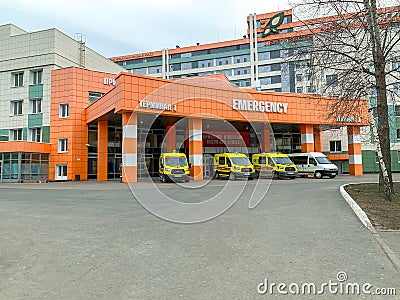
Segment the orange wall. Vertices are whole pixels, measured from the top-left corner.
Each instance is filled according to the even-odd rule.
[[[68,164],[68,180],[74,180],[76,175],[80,175],[81,180],[87,180],[88,153],[88,149],[86,145],[88,142],[88,128],[86,122],[86,118],[85,109],[88,105],[88,91],[106,93],[114,86],[104,84],[104,78],[113,78],[117,75],[92,71],[84,69],[71,67],[52,71],[50,125],[51,123],[50,136],[51,150],[49,172],[49,180],[55,180],[55,164]],[[59,103],[69,103],[69,118],[59,118]],[[58,153],[58,138],[68,138],[68,153]]]
[[[228,120],[297,124],[336,124],[336,120],[328,118],[328,111],[336,99],[304,94],[278,93],[239,89],[233,86],[227,81],[204,77],[194,77],[172,81],[127,73],[121,73],[117,78],[117,87],[101,100],[87,109],[88,122],[94,120],[113,108],[118,113],[134,110],[145,113],[158,113],[173,116],[184,116],[200,114],[205,118],[219,117]],[[232,99],[240,99],[273,102],[282,102],[288,104],[287,113],[267,113],[232,110]],[[176,105],[176,111],[164,111],[139,107],[139,100],[151,101]],[[340,123],[344,125],[369,125],[369,118],[366,101],[359,101],[358,111],[355,116],[360,118],[360,122],[354,123]]]

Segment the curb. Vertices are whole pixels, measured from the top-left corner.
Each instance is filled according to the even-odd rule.
[[[352,209],[356,215],[362,223],[372,234],[375,239],[378,243],[381,248],[397,270],[400,272],[400,260],[397,256],[395,252],[390,248],[379,234],[378,232],[374,227],[366,214],[362,209],[344,189],[346,186],[350,185],[363,184],[362,183],[351,183],[340,186],[340,194],[346,201]]]

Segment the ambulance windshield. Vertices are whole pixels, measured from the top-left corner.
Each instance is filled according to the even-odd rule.
[[[186,158],[184,157],[166,157],[166,165],[171,166],[179,166],[181,167],[186,166],[187,162]]]
[[[231,159],[233,164],[238,165],[250,165],[250,162],[247,157],[232,157]]]

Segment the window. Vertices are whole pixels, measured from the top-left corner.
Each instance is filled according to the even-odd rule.
[[[216,59],[216,65],[220,66],[222,65],[226,65],[230,64],[230,62],[231,58],[218,58],[220,59]]]
[[[42,112],[42,99],[30,99],[30,113],[33,114],[38,114]]]
[[[18,87],[23,86],[23,78],[24,72],[19,72],[15,73],[12,73],[12,86],[14,87]]]
[[[400,61],[396,61],[398,62],[393,62],[392,65],[392,70],[395,71],[399,71],[400,73]]]
[[[337,141],[330,141],[330,152],[341,152],[342,150],[341,145],[341,141],[339,140],[335,140]]]
[[[250,61],[250,56],[248,55],[242,55],[240,56],[235,56],[234,58],[234,62],[237,63],[242,63]]]
[[[371,97],[377,97],[377,91],[376,87],[373,87],[370,89]]]
[[[268,60],[272,57],[270,57],[270,52],[259,52],[258,55],[258,59],[261,60]]]
[[[394,115],[396,116],[400,116],[400,105],[395,105],[394,110]]]
[[[88,97],[88,103],[91,104],[97,100],[105,94],[98,92],[89,92]]]
[[[397,152],[398,156],[398,163],[400,163],[400,151]]]
[[[375,162],[378,163],[379,163],[379,157],[377,151],[375,153]]]
[[[307,86],[306,89],[306,93],[315,93],[316,91],[316,87],[313,85],[309,85],[311,86]]]
[[[337,74],[334,74],[330,75],[326,75],[326,84],[329,86],[337,86],[338,81],[338,77]]]
[[[33,85],[42,84],[42,79],[43,71],[42,69],[40,70],[35,70],[31,71],[31,84]]]
[[[398,128],[396,129],[397,135],[397,140],[400,140],[400,129]]]
[[[161,71],[161,66],[156,66],[152,67],[149,67],[148,70],[148,74],[153,74],[162,72]]]
[[[231,76],[232,76],[232,70],[231,69],[227,70],[217,71],[217,73],[221,73],[228,77]]]
[[[273,50],[272,52],[271,50],[270,57],[271,59],[280,58],[281,56],[281,51],[279,50]]]
[[[66,138],[60,138],[62,139],[58,139],[58,151],[59,153],[68,152],[68,139]]]
[[[397,94],[395,95],[400,96],[400,83],[395,83],[393,86],[393,90],[394,94]]]
[[[296,93],[303,93],[303,87],[297,87],[296,89]]]
[[[60,104],[59,109],[59,117],[61,118],[65,118],[69,117],[69,104]]]
[[[11,101],[10,114],[15,116],[16,115],[22,115],[23,113],[23,100],[19,100],[15,101]]]
[[[303,74],[296,74],[296,81],[300,82],[303,81]]]
[[[223,165],[225,165],[225,157],[220,157],[219,160],[218,164]]]
[[[23,139],[23,133],[22,128],[20,129],[11,129],[9,132],[9,140],[12,141],[22,141]]]
[[[142,68],[136,68],[132,69],[132,73],[137,74],[141,74],[145,75],[146,73],[146,69],[147,71],[146,67]]]
[[[42,132],[41,128],[31,128],[33,129],[29,129],[29,140],[35,142],[41,142],[42,140]]]
[[[377,108],[378,107],[373,107],[372,110],[373,118],[377,118],[378,117]]]

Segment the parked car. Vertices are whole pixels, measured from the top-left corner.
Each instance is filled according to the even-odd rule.
[[[324,176],[328,176],[331,178],[335,178],[338,173],[338,167],[329,160],[323,153],[315,152],[311,152],[307,153],[298,153],[288,154],[288,157],[293,161],[297,168],[299,176],[312,175],[318,179],[322,178]]]

